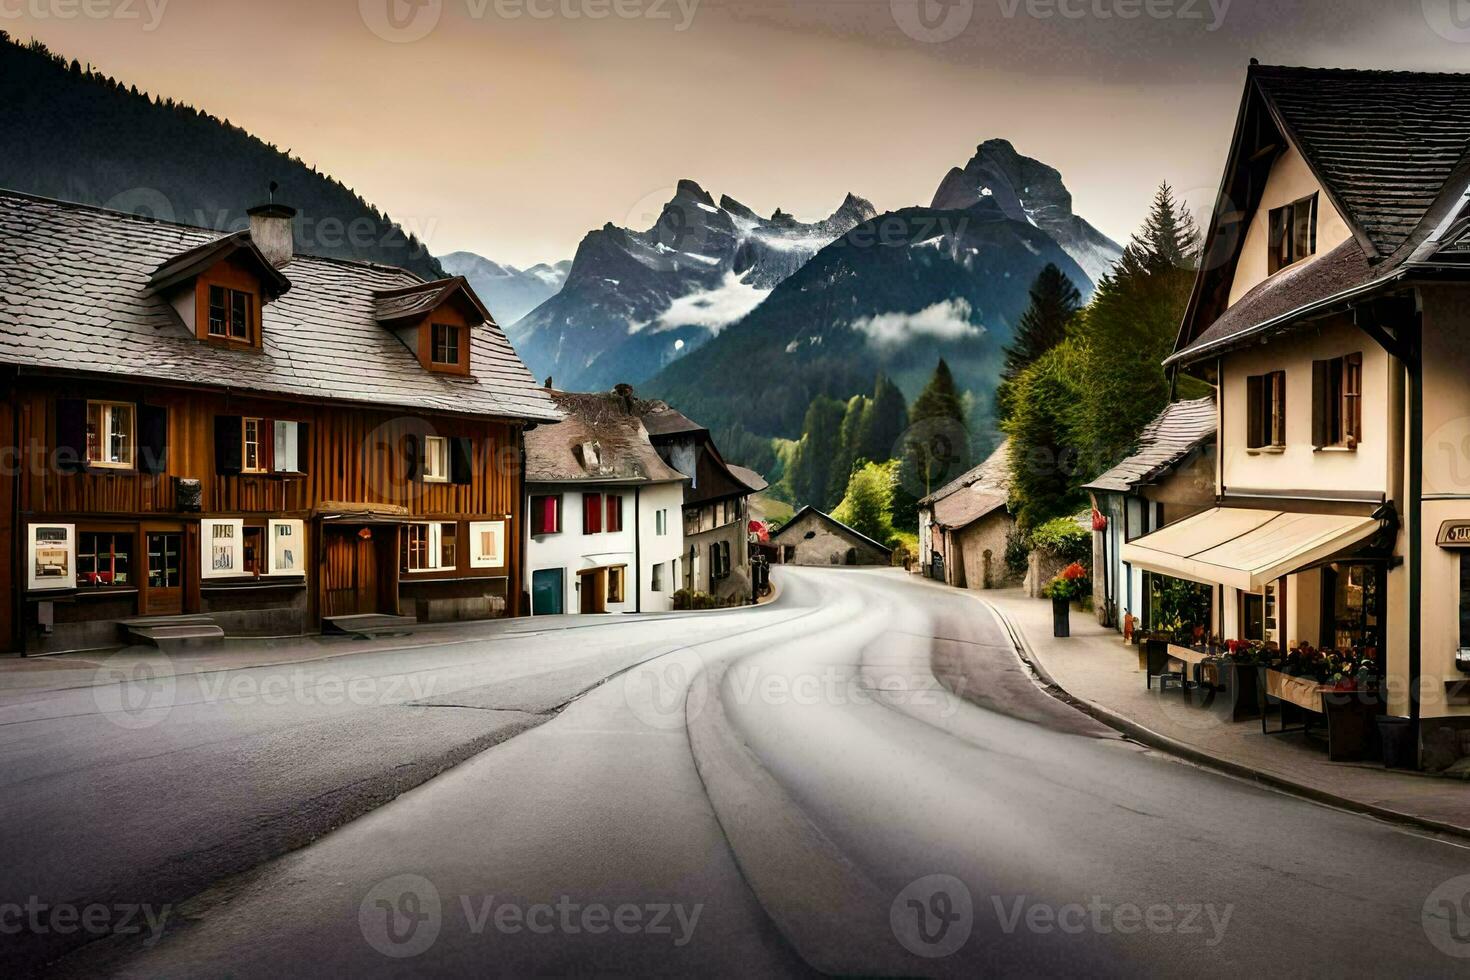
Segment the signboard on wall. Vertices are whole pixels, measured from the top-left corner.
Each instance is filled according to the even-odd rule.
[[[244,575],[243,521],[236,519],[204,519],[200,521],[201,558],[201,578],[215,578]]]
[[[304,523],[301,519],[268,520],[269,549],[268,554],[268,575],[300,575],[305,573],[305,542]]]
[[[505,529],[506,525],[504,521],[488,521],[486,522],[470,522],[469,527],[470,549],[470,568],[496,568],[505,566]]]
[[[70,589],[76,587],[75,550],[75,524],[32,524],[29,531],[27,586],[31,591]]]
[[[1437,537],[1437,543],[1440,547],[1449,548],[1470,548],[1470,520],[1445,520],[1441,525]]]

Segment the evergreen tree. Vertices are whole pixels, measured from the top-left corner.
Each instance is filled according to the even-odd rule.
[[[874,540],[885,543],[893,536],[892,511],[896,478],[897,460],[891,460],[884,463],[867,462],[853,470],[841,500],[832,513],[835,518]]]
[[[844,415],[839,428],[838,449],[829,474],[829,485],[823,500],[833,507],[843,496],[855,464],[861,457],[860,434],[862,422],[870,403],[864,395],[856,395],[847,401]]]
[[[1065,341],[1037,359],[1015,381],[1014,411],[1004,426],[1010,438],[1008,453],[1012,477],[1011,503],[1021,530],[1027,533],[1046,521],[1075,512],[1086,500],[1079,490],[1077,444],[1079,438],[1082,392],[1086,386],[1081,357],[1072,341]]]
[[[1048,263],[1038,275],[1030,290],[1030,305],[1019,321],[1012,342],[1005,348],[1005,361],[995,396],[994,416],[997,422],[1002,423],[1010,416],[1012,408],[1012,390],[1016,380],[1025,369],[1066,338],[1068,328],[1081,306],[1081,296],[1074,284],[1055,264]]]
[[[908,408],[901,390],[884,374],[876,378],[874,394],[865,407],[857,438],[857,457],[877,462],[893,458],[901,454],[901,440],[909,422]]]
[[[903,454],[900,475],[901,490],[915,499],[925,496],[970,468],[970,441],[963,398],[958,391],[947,363],[941,358],[933,375],[911,407],[910,424],[903,441]],[[907,509],[907,500],[895,503],[895,514]]]
[[[792,460],[789,483],[798,504],[808,504],[824,511],[831,507],[826,495],[832,483],[832,466],[840,447],[840,431],[846,408],[842,402],[825,396],[819,396],[811,402],[805,417],[802,436]]]

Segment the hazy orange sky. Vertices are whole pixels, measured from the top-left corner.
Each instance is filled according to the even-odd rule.
[[[584,233],[607,222],[647,227],[683,176],[765,212],[779,206],[809,220],[829,213],[850,190],[881,209],[927,203],[947,169],[964,163],[983,139],[1001,137],[1062,171],[1080,213],[1121,242],[1134,229],[1157,182],[1167,179],[1196,204],[1213,196],[1249,56],[1275,63],[1470,71],[1470,22],[1452,19],[1459,0],[829,0],[251,0],[0,0],[0,29],[45,43],[134,85],[200,106],[332,173],[424,238],[437,255],[463,248],[519,265],[570,258]]]

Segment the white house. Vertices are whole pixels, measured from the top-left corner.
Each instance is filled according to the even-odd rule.
[[[583,393],[548,392],[565,417],[562,422],[536,427],[525,434],[527,517],[526,569],[533,614],[667,611],[672,608],[673,593],[680,587],[685,477],[658,456],[631,398],[617,392]]]

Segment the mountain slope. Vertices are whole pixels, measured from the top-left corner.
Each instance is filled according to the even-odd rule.
[[[1083,270],[1049,235],[1027,219],[1018,220],[988,197],[965,210],[913,208],[892,212],[863,223],[827,247],[780,285],[748,316],[653,378],[644,388],[715,430],[741,421],[748,430],[765,436],[798,437],[807,405],[818,393],[843,398],[869,390],[877,373],[887,373],[912,399],[941,356],[947,359],[961,388],[973,392],[987,405],[1013,328],[1028,303],[1028,288],[1046,263],[1055,263],[1087,295],[1093,286]]]
[[[552,264],[540,263],[523,270],[510,265],[503,265],[471,252],[459,251],[438,257],[447,274],[464,276],[501,325],[513,323],[558,292],[564,283],[571,266],[570,259]]]
[[[1007,140],[993,139],[982,143],[964,168],[952,168],[939,185],[930,206],[937,209],[967,209],[986,199],[993,200],[1011,219],[1030,222],[1045,231],[1073,258],[1093,282],[1100,281],[1122,254],[1121,247],[1073,212],[1071,196],[1057,170],[1031,158],[1020,155]]]
[[[223,230],[246,228],[245,208],[265,202],[272,180],[281,186],[274,199],[298,209],[295,227],[298,250],[310,254],[381,262],[406,267],[426,278],[441,278],[444,271],[419,241],[341,183],[219,118],[167,99],[155,98],[54,55],[37,42],[22,46],[0,30],[0,133],[4,133],[0,164],[0,186],[23,192]]]
[[[552,376],[560,387],[593,391],[621,382],[637,383],[705,342],[758,305],[774,287],[803,266],[822,247],[875,214],[871,204],[850,194],[833,214],[819,223],[801,223],[779,210],[767,219],[726,195],[718,203],[694,181],[683,180],[651,229],[638,231],[607,225],[582,239],[562,290],[509,328],[518,352],[537,376]]]

